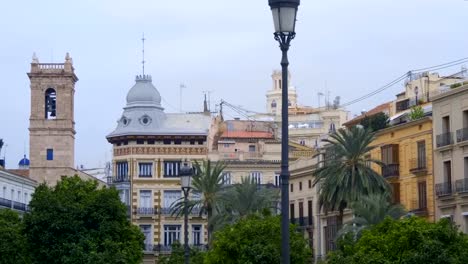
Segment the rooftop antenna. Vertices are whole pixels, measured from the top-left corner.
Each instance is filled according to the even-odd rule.
[[[145,40],[146,40],[144,36],[144,32],[142,36],[142,37],[141,41],[142,39],[142,72],[144,77],[145,73],[145,62],[146,64],[145,57],[145,48],[144,43],[145,45]]]

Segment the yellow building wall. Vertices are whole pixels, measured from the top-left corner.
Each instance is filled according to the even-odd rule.
[[[418,199],[418,183],[426,180],[427,215],[421,215],[430,221],[434,221],[434,188],[433,165],[433,159],[432,155],[433,151],[432,136],[432,118],[425,118],[408,123],[391,127],[377,132],[376,138],[371,145],[376,147],[370,152],[373,159],[381,160],[381,147],[390,144],[398,144],[399,158],[399,177],[388,178],[388,183],[400,183],[400,203],[409,211],[415,210],[419,208]],[[417,173],[411,172],[412,167],[411,160],[417,158],[417,142],[425,140],[426,156],[426,171]],[[381,173],[380,166],[374,164],[372,168]]]

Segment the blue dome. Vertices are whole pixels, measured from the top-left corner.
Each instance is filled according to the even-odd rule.
[[[24,155],[24,158],[19,161],[18,165],[21,166],[29,166],[30,164],[30,160],[26,158],[26,155]]]

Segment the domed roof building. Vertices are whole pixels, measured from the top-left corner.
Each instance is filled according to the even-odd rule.
[[[151,76],[147,75],[140,75],[136,77],[135,83],[128,93],[122,115],[118,119],[116,129],[107,136],[107,141],[113,145],[113,161],[112,166],[113,176],[108,178],[108,183],[119,190],[121,199],[128,207],[132,222],[140,227],[145,236],[145,251],[144,260],[154,262],[155,250],[169,253],[175,237],[181,237],[182,220],[173,217],[170,213],[170,205],[182,196],[180,184],[180,171],[186,161],[207,159],[208,153],[209,129],[211,125],[211,114],[207,111],[196,113],[165,113],[161,103],[162,97],[153,84]],[[206,244],[206,216],[201,216],[197,214],[190,217],[189,223],[196,237],[192,244]],[[155,249],[154,245],[159,245],[159,249]]]
[[[30,160],[28,159],[27,158],[25,154],[24,157],[19,161],[18,165],[18,169],[29,169],[30,164]]]

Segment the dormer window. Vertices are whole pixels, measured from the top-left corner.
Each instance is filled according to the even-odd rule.
[[[139,120],[142,125],[146,125],[145,126],[150,124],[151,122],[151,118],[147,115],[143,115],[145,116],[142,116]]]
[[[52,88],[48,88],[45,93],[45,119],[56,119],[56,91]]]
[[[124,116],[123,116],[120,121],[124,126],[127,126],[130,122],[131,120]]]

